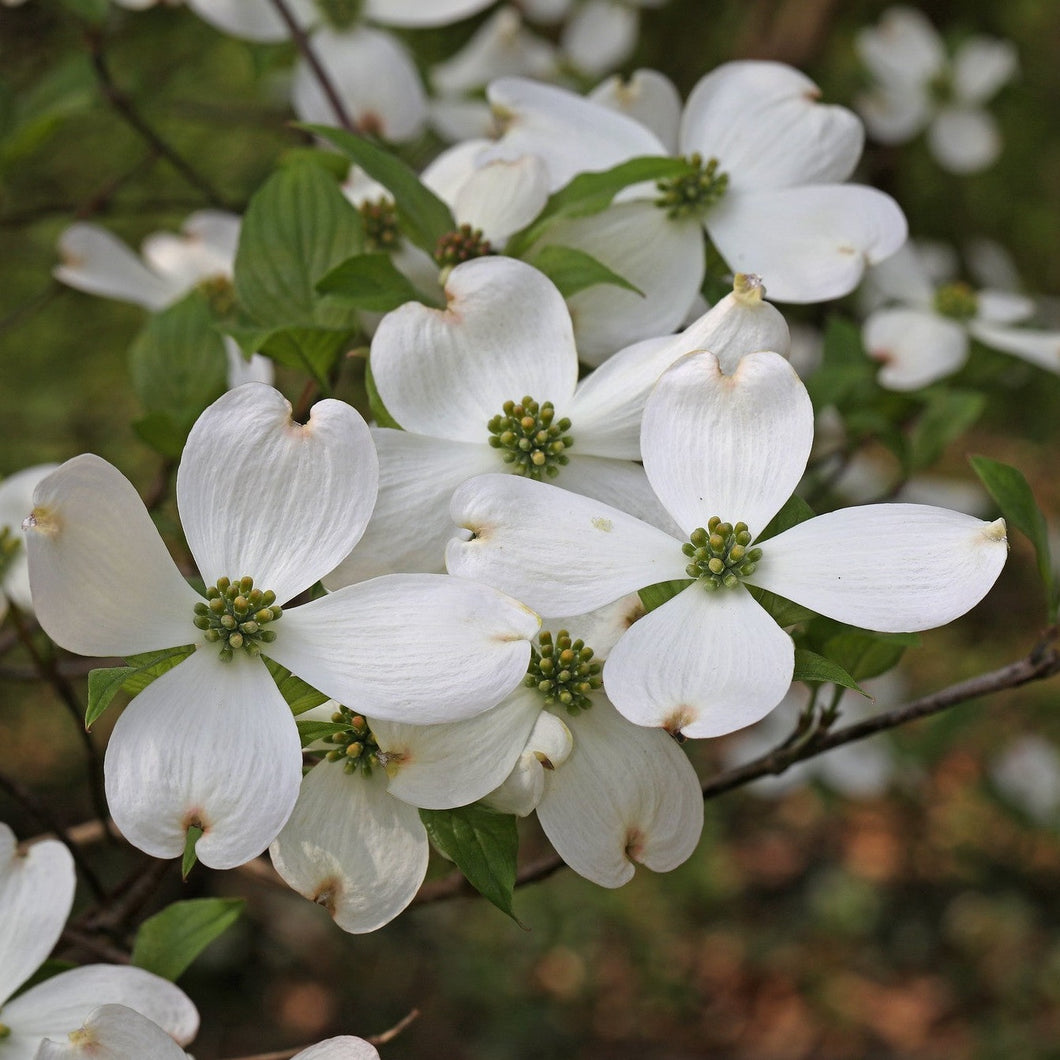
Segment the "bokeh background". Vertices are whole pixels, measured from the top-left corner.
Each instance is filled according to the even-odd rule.
[[[340,1033],[377,1034],[418,1008],[418,1019],[382,1052],[384,1057],[754,1060],[1060,1057],[1060,688],[1055,680],[974,702],[875,742],[847,771],[883,770],[883,789],[854,798],[819,773],[778,790],[754,787],[711,801],[700,849],[684,867],[662,878],[643,870],[621,891],[607,893],[564,870],[517,893],[518,926],[482,900],[462,898],[416,907],[374,936],[344,936],[323,912],[255,873],[196,870],[185,884],[172,869],[141,907],[144,915],[175,898],[215,894],[245,896],[248,913],[180,981],[204,1014],[194,1053],[201,1060],[245,1056]],[[201,195],[147,148],[104,100],[83,27],[57,0],[33,0],[0,15],[0,474],[92,450],[115,462],[146,492],[156,480],[160,463],[129,427],[139,413],[127,383],[126,350],[145,319],[141,310],[66,290],[51,280],[57,236],[76,217],[101,222],[132,244],[205,205]],[[993,104],[1006,142],[1000,162],[979,176],[955,177],[940,172],[921,141],[895,148],[867,147],[861,175],[898,198],[915,233],[962,245],[973,235],[1002,241],[1031,293],[1060,294],[1060,5],[1033,0],[957,0],[917,4],[953,41],[980,31],[1016,41],[1022,73]],[[300,135],[289,127],[284,82],[292,51],[225,38],[178,7],[137,13],[114,10],[104,50],[114,81],[238,210]],[[859,0],[675,0],[644,13],[638,51],[624,69],[658,66],[686,92],[701,75],[728,58],[767,57],[794,63],[819,82],[828,101],[848,103],[864,82],[851,39],[887,5]],[[979,452],[1021,467],[1048,513],[1060,521],[1060,380],[979,349],[965,372],[994,397],[978,427],[943,454],[942,473],[967,482],[966,454]],[[29,659],[17,648],[0,657],[0,773],[26,787],[67,826],[91,818],[82,738],[70,711],[32,677]],[[1046,614],[1027,542],[1014,538],[1011,562],[994,591],[972,614],[907,654],[891,703],[1004,664],[1030,650]],[[474,29],[474,20],[446,31],[406,35],[425,64],[450,53]],[[113,883],[134,867],[139,856],[102,841],[87,848],[95,866]],[[689,748],[704,776],[732,761],[737,737]],[[42,828],[23,803],[0,790],[0,817],[26,838]],[[350,362],[340,395],[362,401],[358,363]],[[542,855],[547,846],[532,822],[525,826],[524,857]],[[426,138],[404,152],[414,162],[426,160],[436,145]],[[795,318],[818,326],[835,306],[800,311]],[[97,960],[68,936],[63,955]],[[92,739],[105,746],[107,718]]]

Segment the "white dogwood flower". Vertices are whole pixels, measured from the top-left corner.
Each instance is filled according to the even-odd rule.
[[[185,1054],[173,1041],[186,1045],[198,1031],[199,1015],[189,998],[177,986],[145,970],[131,966],[89,965],[60,972],[12,998],[17,988],[39,968],[58,941],[72,905],[76,881],[72,857],[60,841],[44,840],[20,852],[10,828],[0,823],[0,1056],[5,1060],[33,1060],[38,1054],[43,1038],[63,1038],[78,1027],[100,1003],[124,1004],[156,1023],[179,1057]]]
[[[1035,312],[1034,300],[1011,291],[992,289],[977,290],[961,282],[936,284],[921,252],[909,242],[894,257],[874,267],[869,276],[875,297],[886,304],[867,315],[861,332],[868,355],[881,364],[877,379],[882,386],[896,390],[914,390],[956,372],[967,360],[971,338],[1060,375],[1060,331],[1017,326]]]
[[[949,172],[961,174],[975,173],[991,165],[1001,153],[1001,140],[996,121],[984,106],[1018,71],[1018,58],[1013,43],[979,34],[964,41],[949,58],[945,43],[926,15],[911,7],[897,6],[885,9],[877,25],[862,29],[856,40],[857,52],[877,83],[855,102],[872,138],[886,144],[906,143],[926,128],[928,146],[938,163]]]
[[[882,632],[923,630],[951,621],[979,601],[997,578],[1008,552],[1004,520],[991,523],[925,505],[880,504],[828,513],[796,525],[761,543],[755,541],[797,486],[812,445],[813,413],[808,394],[789,364],[773,352],[744,355],[731,375],[723,373],[712,353],[691,354],[664,372],[647,403],[642,428],[643,464],[657,496],[686,537],[684,542],[613,507],[531,480],[489,474],[470,481],[455,491],[452,518],[465,531],[446,548],[449,571],[505,588],[543,613],[588,611],[632,591],[662,582],[684,582],[681,591],[631,626],[611,652],[604,669],[605,688],[617,708],[631,721],[693,736],[718,736],[757,721],[779,702],[792,682],[793,640],[747,590],[761,588],[843,622]]]
[[[104,779],[114,821],[132,843],[159,858],[180,855],[191,827],[203,830],[195,849],[203,863],[230,868],[258,854],[276,836],[294,805],[301,779],[301,747],[293,717],[260,656],[265,655],[329,695],[385,717],[431,723],[476,715],[497,703],[521,678],[538,618],[515,602],[471,583],[441,576],[397,576],[350,587],[285,611],[280,607],[310,587],[354,547],[369,519],[377,488],[377,462],[368,428],[352,407],[331,399],[316,404],[306,425],[292,421],[290,404],[274,389],[254,383],[230,391],[205,411],[189,435],[176,479],[177,504],[190,550],[207,588],[205,600],[185,581],[170,557],[135,489],[113,466],[90,454],[70,460],[38,485],[26,527],[32,591],[40,624],[57,643],[82,655],[125,656],[192,644],[196,650],[145,688],[118,720],[107,748]]]
[[[787,328],[780,313],[763,300],[757,278],[744,278],[741,291],[726,298],[680,335],[644,341],[617,354],[581,382],[570,317],[560,293],[542,273],[514,259],[485,256],[454,268],[446,285],[447,307],[441,311],[412,302],[387,315],[378,327],[371,348],[371,377],[388,414],[405,430],[380,428],[373,431],[381,464],[380,493],[372,519],[359,546],[325,581],[330,588],[389,571],[443,569],[445,544],[451,531],[447,508],[454,488],[475,474],[501,470],[555,482],[663,525],[670,525],[640,469],[640,418],[646,397],[665,367],[691,349],[711,348],[729,363],[753,349],[787,350]]]
[[[4,618],[11,603],[24,612],[32,613],[32,598],[30,589],[28,563],[20,531],[21,524],[27,511],[32,507],[32,497],[37,484],[57,467],[54,463],[34,466],[15,473],[0,481],[0,621]]]

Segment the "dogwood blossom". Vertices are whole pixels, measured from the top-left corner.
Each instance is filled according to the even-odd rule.
[[[633,462],[640,458],[640,418],[645,399],[663,369],[687,351],[708,346],[728,362],[753,349],[787,349],[787,329],[780,312],[764,301],[758,278],[744,278],[743,287],[679,335],[647,340],[619,353],[580,383],[571,321],[561,295],[547,278],[526,264],[503,257],[485,257],[455,267],[446,284],[447,308],[440,311],[412,302],[385,316],[373,338],[370,363],[375,387],[389,414],[404,430],[380,428],[373,431],[381,463],[380,492],[373,517],[358,548],[325,580],[329,588],[393,570],[442,570],[449,531],[448,506],[453,489],[474,474],[500,470],[549,480],[669,526],[669,520],[651,493],[642,469]]]
[[[684,542],[621,511],[540,482],[490,474],[467,482],[454,493],[451,514],[464,533],[447,546],[448,570],[505,588],[544,613],[588,611],[633,590],[673,580],[685,587],[630,627],[614,647],[604,668],[604,685],[616,707],[631,721],[693,736],[722,735],[760,719],[783,697],[793,677],[793,643],[747,588],[764,589],[840,621],[883,632],[926,629],[952,620],[978,602],[997,578],[1008,552],[1003,519],[992,523],[924,505],[873,505],[820,515],[755,544],[800,480],[812,444],[813,412],[807,392],[787,362],[772,352],[746,354],[731,374],[724,374],[712,353],[685,356],[663,374],[645,407],[641,443],[645,469],[657,496],[687,538]]]
[[[41,464],[15,473],[0,481],[0,621],[4,618],[11,603],[24,612],[33,612],[26,553],[19,531],[24,516],[31,506],[33,493],[38,483],[56,468],[56,464]]]
[[[893,258],[874,267],[870,278],[877,297],[889,303],[869,314],[861,331],[868,355],[882,364],[877,378],[882,386],[896,390],[914,390],[955,372],[966,362],[972,337],[987,346],[1011,354],[1054,373],[1060,373],[1060,331],[1014,326],[1034,314],[1034,303],[1029,297],[1009,291],[990,289],[976,290],[961,282],[935,285],[923,257],[910,242]]]
[[[68,227],[58,240],[61,264],[53,270],[58,281],[83,292],[138,305],[156,312],[176,302],[194,287],[202,285],[213,299],[230,299],[234,262],[241,225],[240,217],[223,211],[205,210],[191,214],[184,222],[180,235],[159,231],[147,237],[141,246],[142,258],[138,258],[129,247],[102,226],[81,222]],[[228,368],[228,387],[251,381],[271,383],[273,378],[272,361],[255,353],[248,361],[232,338],[224,337]]]
[[[887,144],[905,143],[927,128],[927,143],[940,166],[959,175],[977,172],[991,165],[1001,153],[1001,139],[995,119],[983,106],[1018,72],[1018,56],[1011,42],[978,34],[964,41],[949,59],[945,43],[927,17],[915,8],[900,6],[885,9],[877,25],[863,29],[856,38],[857,51],[877,84],[855,102],[872,138]]]
[[[177,1056],[185,1055],[173,1040],[186,1045],[198,1030],[198,1013],[189,998],[177,986],[145,970],[131,966],[89,965],[64,971],[37,984],[12,999],[11,994],[37,970],[57,943],[72,906],[76,881],[73,860],[66,848],[57,840],[43,840],[20,853],[11,829],[0,823],[0,1056],[5,1060],[35,1060],[40,1046],[45,1037],[63,1037],[75,1031],[92,1009],[105,1002],[129,1006],[158,1025]]]
[[[131,842],[157,857],[178,856],[192,827],[202,830],[195,851],[208,866],[231,867],[257,855],[276,836],[294,805],[301,779],[301,747],[294,720],[261,658],[262,653],[326,693],[385,717],[429,723],[471,716],[496,704],[523,674],[537,618],[515,602],[458,579],[424,576],[377,579],[284,611],[281,606],[311,586],[351,550],[368,521],[377,490],[377,463],[368,427],[352,408],[334,399],[318,402],[305,426],[292,421],[289,402],[268,386],[251,383],[229,392],[207,409],[190,432],[177,476],[177,502],[191,553],[209,589],[204,600],[178,572],[132,485],[112,466],[91,454],[70,460],[38,485],[27,526],[31,584],[39,621],[54,641],[82,655],[127,656],[194,643],[193,652],[149,685],[119,718],[106,751],[105,778],[108,801],[116,823]]]

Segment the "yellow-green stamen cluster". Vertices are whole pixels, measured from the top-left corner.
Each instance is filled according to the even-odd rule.
[[[468,224],[462,224],[459,228],[440,237],[435,248],[435,261],[443,268],[452,267],[466,261],[493,253],[490,242],[485,238],[481,229],[474,228]]]
[[[655,205],[663,209],[669,218],[701,217],[724,196],[728,186],[728,174],[718,171],[718,159],[712,158],[704,164],[700,153],[694,153],[687,161],[695,167],[695,172],[687,175],[659,181],[656,186],[661,194],[655,201]]]
[[[936,292],[934,298],[934,309],[941,315],[957,320],[969,320],[976,315],[978,307],[976,292],[967,284],[962,282],[957,282],[940,287]]]
[[[11,1032],[10,1028],[7,1025],[0,1023],[0,1041],[10,1036]]]
[[[524,396],[521,402],[505,401],[502,414],[492,417],[487,426],[490,433],[489,444],[500,451],[505,463],[512,465],[512,470],[517,474],[540,481],[544,475],[553,479],[570,460],[565,451],[573,445],[573,438],[565,433],[571,428],[571,421],[566,417],[556,420],[554,407],[550,401],[540,405],[529,396]]]
[[[10,526],[4,525],[0,527],[0,582],[4,579],[12,566],[22,546],[22,539],[16,535]]]
[[[714,591],[721,588],[733,588],[745,577],[753,573],[764,552],[759,548],[748,548],[753,538],[744,522],[739,522],[734,525],[723,521],[716,515],[708,520],[707,528],[697,528],[690,536],[690,542],[683,545],[682,550],[691,561],[686,568],[688,575],[699,580],[706,590]]]
[[[363,0],[316,0],[316,4],[327,24],[338,30],[347,30],[352,28],[360,19],[363,9]]]
[[[201,281],[197,286],[207,299],[213,312],[220,317],[230,316],[236,309],[236,299],[234,285],[230,277],[218,273]]]
[[[539,648],[532,648],[530,664],[523,684],[529,688],[535,688],[543,695],[546,706],[554,705],[563,706],[572,716],[592,706],[591,693],[602,687],[602,663],[593,661],[594,652],[580,639],[572,641],[566,630],[559,630],[554,642],[552,636],[547,630],[539,635]]]
[[[395,204],[387,198],[381,198],[375,201],[363,201],[359,208],[365,231],[366,243],[369,249],[375,251],[390,251],[398,246],[400,235]]]
[[[332,762],[343,762],[345,771],[351,774],[358,771],[367,776],[371,775],[373,764],[380,764],[380,749],[369,727],[366,719],[345,706],[341,706],[331,717],[332,723],[344,725],[344,729],[326,738],[326,742],[339,745],[326,753],[326,760]]]
[[[244,577],[236,580],[221,578],[206,590],[207,602],[195,604],[194,626],[204,631],[204,637],[208,642],[221,644],[219,655],[223,661],[230,661],[236,651],[241,650],[252,658],[261,654],[261,645],[273,642],[276,637],[275,631],[264,627],[282,617],[281,607],[275,605],[276,595],[270,590],[255,589],[252,577]]]

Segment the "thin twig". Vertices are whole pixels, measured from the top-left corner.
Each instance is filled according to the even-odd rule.
[[[33,816],[55,837],[69,850],[86,883],[98,901],[106,898],[106,891],[98,877],[83,856],[79,846],[71,832],[64,828],[51,814],[47,807],[28,789],[19,782],[0,773],[0,787]],[[29,841],[28,845],[38,842],[47,836],[37,836]]]
[[[297,49],[311,69],[333,112],[340,127],[355,134],[360,134],[360,130],[350,117],[340,96],[328,73],[320,61],[307,34],[292,14],[285,0],[270,0],[273,6],[286,26],[291,38]]]
[[[128,95],[118,87],[114,80],[105,54],[103,36],[95,31],[88,31],[86,36],[93,68],[105,98],[124,120],[159,156],[163,157],[193,186],[199,190],[212,205],[224,209],[231,208],[217,189],[146,121]]]
[[[114,964],[129,964],[131,955],[107,940],[69,925],[63,929],[59,942],[68,946],[82,949],[105,961]]]

